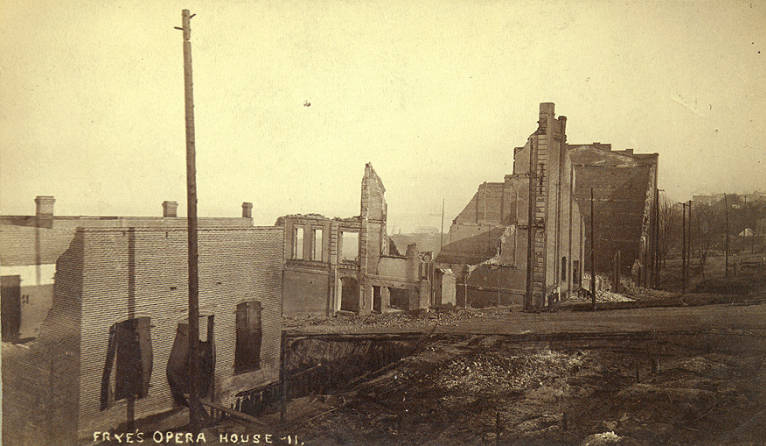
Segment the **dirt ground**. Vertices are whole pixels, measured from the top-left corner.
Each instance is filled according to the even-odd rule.
[[[563,444],[583,445],[612,444],[763,444],[766,434],[766,371],[762,349],[754,348],[725,351],[732,343],[689,345],[688,340],[678,339],[647,345],[618,344],[559,349],[542,346],[520,346],[494,336],[476,336],[461,342],[436,342],[419,354],[400,361],[395,368],[347,393],[331,398],[313,398],[322,408],[319,416],[303,418],[295,428],[306,445],[467,445],[496,444],[496,434],[500,432],[498,445]],[[312,405],[310,399],[295,404]]]

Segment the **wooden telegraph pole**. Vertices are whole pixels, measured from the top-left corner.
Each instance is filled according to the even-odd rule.
[[[593,188],[590,188],[590,199],[591,229],[590,252],[591,273],[591,277],[592,309],[595,310],[596,308],[596,285],[595,262],[595,256],[594,241],[596,236],[595,231],[595,227],[594,222],[595,218],[594,207],[594,201]]]
[[[687,282],[689,278],[689,271],[691,270],[691,266],[693,254],[693,246],[692,215],[692,202],[690,199],[688,202],[688,239],[687,262]]]
[[[729,225],[728,210],[729,210],[726,193],[724,196],[725,218],[725,277],[728,277],[729,269],[728,267],[729,263]]]
[[[536,172],[535,141],[530,139],[529,172],[528,205],[528,231],[527,233],[526,286],[523,311],[532,311],[533,307],[533,300],[534,258],[534,247],[536,227],[535,216],[536,192],[536,183],[537,179]]]
[[[444,223],[445,203],[445,201],[443,197],[442,204],[441,220],[440,241],[440,253],[443,248]]]
[[[683,233],[683,239],[681,243],[681,294],[686,293],[686,203],[681,203],[683,206],[683,219],[681,222],[681,230]]]
[[[198,432],[201,426],[199,386],[199,318],[198,257],[197,208],[195,139],[191,48],[190,37],[190,20],[195,15],[190,15],[190,11],[185,8],[182,12],[182,28],[177,28],[183,31],[183,45],[185,108],[187,197],[188,251],[188,276],[189,284],[188,291],[189,359],[189,380],[190,392],[189,396],[190,428],[193,432]]]

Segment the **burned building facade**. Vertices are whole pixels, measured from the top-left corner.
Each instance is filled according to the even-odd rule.
[[[464,271],[459,279],[458,294],[471,295],[471,300],[483,303],[525,303],[525,307],[537,308],[542,296],[555,292],[562,298],[582,285],[582,273],[590,269],[591,229],[591,188],[593,192],[594,224],[596,236],[593,240],[596,272],[612,274],[618,257],[620,270],[625,274],[633,273],[637,282],[644,285],[651,284],[655,276],[657,244],[657,154],[634,154],[632,150],[612,151],[609,144],[568,144],[566,137],[566,117],[555,118],[553,103],[541,103],[537,131],[531,135],[525,146],[514,148],[513,174],[505,176],[505,182],[483,183],[463,211],[454,219],[449,232],[449,243],[437,259],[438,263],[449,264],[457,271]],[[532,236],[527,232],[529,215],[533,215]],[[507,255],[509,242],[514,256]]]
[[[10,444],[76,444],[92,440],[93,431],[124,430],[133,423],[140,428],[145,419],[155,422],[178,411],[188,390],[188,268],[186,219],[170,214],[160,218],[54,218],[50,228],[38,228],[42,231],[59,228],[57,251],[42,260],[55,262],[51,284],[50,306],[37,329],[35,339],[19,344],[3,343],[3,438]],[[237,394],[278,380],[281,331],[281,283],[283,228],[253,226],[249,214],[251,204],[245,203],[243,219],[201,219],[199,233],[199,298],[202,357],[202,395],[227,407],[236,402]],[[34,235],[34,227],[14,227],[6,221],[0,241],[5,248],[3,258],[24,259],[25,235]],[[40,236],[41,246],[53,236]],[[4,274],[18,270],[10,267],[2,269]]]
[[[454,220],[449,233],[450,243],[445,246],[437,258],[437,263],[450,265],[459,275],[457,289],[463,303],[474,303],[479,300],[486,304],[499,303],[523,303],[526,309],[537,309],[568,294],[581,285],[584,253],[584,224],[579,205],[574,194],[576,178],[573,165],[566,146],[566,116],[556,118],[553,103],[541,103],[537,130],[531,134],[525,145],[514,150],[514,171],[500,183],[483,183],[469,203]]]
[[[658,219],[658,154],[637,154],[632,149],[622,150],[612,150],[611,145],[595,142],[591,144],[569,144],[568,149],[574,168],[576,178],[575,197],[583,209],[589,208],[592,193],[595,218],[592,225],[590,211],[584,213],[587,243],[590,248],[591,227],[594,232],[595,267],[596,273],[611,274],[619,267],[621,276],[632,277],[637,286],[654,287],[659,267],[657,260],[659,230]],[[590,259],[588,255],[586,266],[590,271]]]
[[[361,207],[359,216],[347,218],[327,218],[314,214],[280,217],[278,224],[284,226],[284,249],[283,314],[287,316],[310,314],[327,316],[343,311],[365,314],[375,311],[382,312],[395,308],[409,310],[422,309],[451,299],[448,295],[442,296],[441,290],[450,293],[449,273],[434,269],[430,253],[421,253],[411,244],[404,255],[396,251],[387,234],[387,207],[384,184],[371,165],[367,163],[361,185]]]

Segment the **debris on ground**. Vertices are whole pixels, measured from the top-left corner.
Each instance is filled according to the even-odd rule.
[[[662,367],[655,367],[645,354],[650,346],[616,344],[611,348],[569,347],[563,351],[544,346],[532,348],[494,336],[478,336],[460,341],[440,341],[430,345],[419,354],[402,359],[391,370],[357,387],[342,406],[302,425],[302,436],[308,444],[336,445],[355,444],[381,445],[396,444],[495,444],[496,432],[500,432],[499,445],[541,444],[621,445],[666,444],[721,444],[720,440],[749,443],[766,437],[766,427],[749,421],[765,404],[766,363],[758,352],[744,355],[720,351],[704,354],[680,346],[664,347]]]
[[[283,318],[283,328],[289,329],[312,326],[336,326],[379,327],[394,328],[415,327],[420,328],[433,325],[435,323],[441,326],[455,326],[461,321],[473,319],[502,319],[506,317],[509,311],[508,307],[472,308],[454,308],[426,311],[414,311],[410,312],[400,311],[381,313],[374,313],[366,315],[346,314],[339,314],[331,318],[310,315]]]

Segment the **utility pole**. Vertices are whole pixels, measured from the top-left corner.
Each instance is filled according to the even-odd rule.
[[[536,188],[536,183],[535,150],[535,141],[530,138],[529,173],[528,206],[528,235],[527,233],[526,291],[523,311],[532,311],[533,300],[534,258],[534,247],[536,227],[535,216]]]
[[[689,246],[687,252],[687,280],[689,276],[689,272],[691,269],[691,265],[693,254],[693,234],[692,230],[693,226],[692,221],[692,201],[689,199],[688,204],[689,222],[688,220]]]
[[[444,198],[443,197],[442,204],[441,220],[440,241],[440,253],[443,247],[444,223],[445,203]]]
[[[729,209],[726,195],[724,192],[725,221],[725,277],[728,277],[729,269],[728,270],[729,260],[729,224],[728,211]]]
[[[683,232],[683,240],[681,244],[681,294],[686,294],[686,203],[681,203],[683,206],[683,219],[681,222],[681,229]]]
[[[192,432],[198,432],[201,426],[199,386],[199,318],[198,257],[197,208],[195,139],[192,70],[192,62],[190,36],[191,31],[190,20],[195,15],[190,15],[189,10],[183,9],[182,16],[183,47],[184,73],[186,149],[187,198],[188,254],[188,275],[189,285],[188,289],[189,361],[189,381],[190,392],[189,396],[190,428]]]
[[[592,308],[595,312],[596,306],[596,284],[595,261],[595,256],[594,241],[596,236],[595,231],[595,227],[594,222],[595,218],[594,207],[594,200],[593,189],[591,186],[590,191],[590,198],[591,230],[591,238],[590,243],[591,259],[591,282],[592,304]]]
[[[655,187],[655,227],[654,233],[655,247],[654,254],[655,258],[654,261],[655,265],[654,276],[654,288],[659,290],[660,284],[660,271],[661,267],[660,260],[660,212],[659,189]]]

